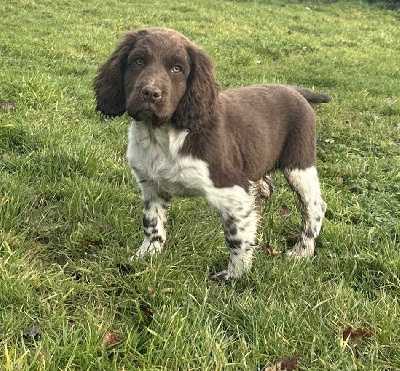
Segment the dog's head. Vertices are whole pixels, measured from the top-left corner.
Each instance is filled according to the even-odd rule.
[[[210,121],[217,99],[219,87],[215,80],[211,60],[203,51],[178,32],[162,28],[150,28],[134,32],[127,33],[105,64],[100,67],[98,75],[94,81],[94,87],[97,103],[97,110],[107,116],[119,116],[126,112],[137,121],[143,121],[156,125],[160,125],[170,122],[178,127],[194,130],[201,130],[201,126]]]

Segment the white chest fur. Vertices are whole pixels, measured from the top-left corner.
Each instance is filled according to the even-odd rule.
[[[143,181],[150,182],[161,190],[166,191],[171,194],[188,195],[201,195],[203,189],[212,186],[207,164],[200,160],[194,159],[189,156],[182,156],[180,152],[188,132],[182,130],[178,130],[169,125],[154,129],[141,122],[132,121],[129,131],[129,139],[127,153],[127,158],[133,170],[134,175],[139,183]]]

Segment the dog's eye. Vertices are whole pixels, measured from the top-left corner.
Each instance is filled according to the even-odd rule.
[[[136,64],[137,65],[141,67],[143,67],[145,64],[145,62],[143,58],[136,58],[134,61]]]
[[[176,65],[172,68],[172,72],[174,73],[178,73],[182,72],[182,67],[178,65]]]

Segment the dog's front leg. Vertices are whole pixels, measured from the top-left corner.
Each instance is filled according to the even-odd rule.
[[[212,278],[218,281],[226,281],[232,278],[238,278],[247,270],[251,267],[254,249],[257,244],[257,228],[259,217],[258,209],[255,206],[255,201],[252,196],[246,193],[240,199],[239,203],[237,198],[235,201],[229,203],[229,208],[225,206],[219,209],[222,219],[226,244],[230,251],[230,259],[227,269],[214,275]]]
[[[148,181],[140,183],[140,186],[142,191],[143,207],[143,228],[145,237],[135,256],[131,258],[141,257],[147,254],[154,255],[161,251],[166,240],[166,227],[171,198],[169,195],[162,193],[153,185]]]

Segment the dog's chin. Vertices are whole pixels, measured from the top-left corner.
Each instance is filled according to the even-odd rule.
[[[168,122],[168,118],[161,117],[161,116],[156,114],[152,109],[141,109],[130,115],[135,119],[133,120],[144,122],[154,127],[158,127],[164,125]]]

